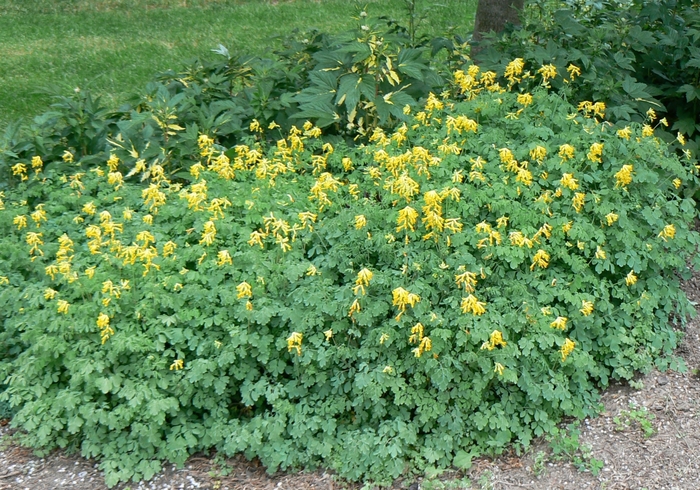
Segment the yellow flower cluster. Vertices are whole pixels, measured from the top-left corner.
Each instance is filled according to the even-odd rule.
[[[176,359],[170,366],[170,370],[179,370],[183,369],[184,365],[184,360],[182,359]]]
[[[359,294],[366,295],[365,286],[369,286],[369,282],[373,279],[373,274],[368,268],[364,268],[359,271],[353,289],[354,294],[357,295]]]
[[[539,249],[536,253],[532,260],[532,263],[530,267],[530,271],[534,271],[535,267],[546,268],[548,267],[550,258],[549,254],[545,250]]]
[[[293,332],[287,339],[287,344],[288,352],[295,351],[299,357],[302,352],[302,346],[303,334],[298,332]]]
[[[560,351],[562,356],[562,362],[566,361],[567,358],[571,353],[574,350],[576,342],[573,341],[568,338],[567,338],[562,346]]]
[[[589,117],[591,113],[596,116],[600,118],[605,118],[605,113],[606,105],[602,102],[596,102],[594,103],[590,101],[584,101],[579,103],[578,108],[579,112],[582,112],[585,116]]]
[[[593,143],[590,148],[587,154],[587,158],[592,162],[597,163],[602,163],[602,158],[601,160],[604,144],[600,143]]]
[[[675,237],[676,231],[675,226],[672,224],[667,224],[658,235],[658,237],[665,241],[667,241],[667,239],[672,239]]]
[[[500,346],[506,346],[507,342],[503,340],[502,332],[498,330],[494,330],[490,335],[489,340],[483,343],[481,347],[482,350],[487,350],[491,351]]]
[[[502,90],[498,83],[496,83],[497,73],[489,71],[481,73],[479,67],[475,65],[468,66],[466,74],[463,70],[457,70],[454,74],[454,80],[455,84],[458,88],[458,93],[464,96],[467,100],[471,100],[485,89],[493,92],[497,92]]]
[[[588,316],[593,312],[594,308],[594,303],[590,301],[583,300],[582,303],[582,307],[579,311],[585,316]]]
[[[477,300],[477,299],[473,294],[469,294],[466,298],[462,298],[461,305],[460,305],[462,313],[471,313],[476,316],[482,315],[486,312],[485,303]]]
[[[392,304],[399,309],[399,313],[395,319],[397,322],[405,311],[407,306],[415,307],[413,306],[421,300],[419,296],[401,287],[397,287],[392,292]]]
[[[626,190],[627,186],[632,182],[632,175],[634,168],[632,164],[626,164],[614,175],[616,182],[615,187],[621,187]]]
[[[568,319],[567,317],[558,316],[555,320],[550,323],[550,327],[562,330],[565,330]]]
[[[114,330],[110,326],[110,317],[106,314],[101,312],[98,316],[96,323],[100,330],[101,336],[101,343],[104,345],[109,338],[114,334]]]
[[[411,349],[415,357],[420,357],[424,352],[431,351],[432,347],[432,342],[430,338],[424,335],[424,327],[421,323],[417,323],[411,330],[411,335],[409,338],[409,342],[418,344],[417,348]]]

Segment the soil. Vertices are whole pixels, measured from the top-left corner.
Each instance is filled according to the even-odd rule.
[[[393,489],[419,490],[424,489],[560,490],[696,490],[700,487],[700,318],[694,318],[687,327],[685,337],[676,353],[686,361],[687,372],[652,372],[630,384],[611,386],[602,396],[603,411],[598,417],[584,420],[578,427],[578,442],[571,431],[557,443],[539,440],[523,455],[509,454],[496,459],[478,459],[467,473],[449,472],[430,479],[399,480],[393,483]],[[328,472],[267,474],[263,466],[240,457],[226,460],[224,472],[213,457],[199,456],[191,457],[182,470],[169,466],[148,482],[118,485],[117,490],[175,490],[196,489],[219,490],[314,490],[359,489],[361,485],[346,484]],[[58,452],[44,458],[35,457],[30,450],[17,446],[7,436],[13,432],[5,420],[0,427],[0,490],[106,490],[104,479],[95,462]],[[684,289],[693,303],[700,303],[700,273],[684,284]],[[553,449],[569,449],[568,453],[554,454]],[[597,473],[598,460],[603,466]]]

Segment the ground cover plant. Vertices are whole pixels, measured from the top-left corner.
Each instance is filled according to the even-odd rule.
[[[474,455],[499,453],[511,444],[521,448],[537,436],[552,432],[561,417],[595,413],[598,389],[653,367],[679,367],[671,354],[691,306],[679,287],[699,237],[688,225],[695,216],[695,202],[676,190],[698,178],[692,161],[679,159],[654,133],[659,122],[651,112],[643,123],[614,128],[602,119],[606,105],[587,100],[573,106],[551,87],[578,83],[580,67],[545,65],[527,72],[518,58],[501,75],[470,66],[454,72],[451,92],[430,96],[419,108],[402,107],[402,122],[391,132],[375,127],[365,145],[350,147],[342,139],[324,140],[321,128],[308,121],[267,142],[279,127],[252,122],[248,140],[230,147],[173,116],[147,134],[159,148],[165,138],[192,160],[187,177],[169,174],[160,155],[146,156],[115,133],[110,136],[112,151],[97,158],[70,146],[59,156],[35,154],[11,165],[12,185],[4,191],[0,215],[0,299],[3,303],[0,374],[8,383],[2,397],[17,410],[12,423],[27,430],[24,443],[45,450],[62,446],[99,459],[109,482],[151,477],[165,460],[181,463],[193,452],[215,448],[222,453],[257,457],[270,469],[323,465],[350,479],[385,483],[420,468],[468,467]]]
[[[65,95],[77,88],[101,95],[105,106],[112,110],[129,100],[159,72],[171,69],[177,71],[186,59],[206,58],[217,45],[224,44],[236,58],[245,55],[270,55],[271,50],[282,46],[281,39],[296,29],[303,31],[315,28],[322,32],[336,33],[344,30],[348,19],[355,9],[354,3],[342,0],[301,0],[273,2],[265,0],[106,0],[88,1],[82,0],[42,1],[0,0],[0,81],[4,87],[0,94],[0,129],[19,117],[27,121],[42,113],[53,100],[52,95]],[[419,34],[442,35],[457,24],[466,32],[473,16],[475,2],[471,0],[444,0],[432,6],[425,20],[417,25]],[[370,0],[365,3],[385,16],[409,23],[404,0]],[[422,5],[413,16],[419,19],[423,9]]]

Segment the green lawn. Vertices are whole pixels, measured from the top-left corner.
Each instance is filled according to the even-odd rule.
[[[231,52],[269,54],[280,41],[274,37],[314,27],[327,32],[337,32],[345,29],[356,9],[356,3],[350,0],[296,0],[292,1],[234,0],[0,0],[0,127],[17,118],[30,118],[44,111],[52,99],[45,89],[64,94],[78,87],[100,95],[110,106],[115,106],[142,88],[159,71],[179,68],[183,60],[200,56],[212,56],[211,49],[223,43]],[[418,8],[427,12],[427,17],[418,28],[418,33],[443,34],[452,26],[465,35],[473,23],[476,0],[417,0]],[[406,0],[366,0],[370,14],[385,15],[407,23]]]

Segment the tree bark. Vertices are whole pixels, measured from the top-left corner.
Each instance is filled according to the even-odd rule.
[[[473,39],[477,44],[472,50],[473,55],[478,51],[478,43],[483,39],[483,35],[493,31],[497,33],[502,31],[508,22],[515,25],[520,25],[519,14],[524,5],[524,0],[479,0],[478,2],[475,20]]]

